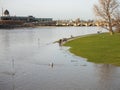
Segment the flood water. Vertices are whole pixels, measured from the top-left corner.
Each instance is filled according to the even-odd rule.
[[[88,62],[87,62],[85,58],[75,56],[69,52],[67,47],[60,47],[57,43],[53,43],[53,42],[62,38],[67,38],[71,36],[76,36],[89,34],[94,33],[102,29],[95,27],[39,27],[37,28],[27,28],[8,30],[0,30],[0,90],[120,90],[120,67],[112,66],[113,65],[100,64],[96,64]]]

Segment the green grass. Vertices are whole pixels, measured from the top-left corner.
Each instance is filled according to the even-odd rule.
[[[70,47],[70,52],[74,53],[75,55],[83,57],[88,59],[88,61],[96,63],[111,64],[120,66],[120,33],[117,33],[113,35],[109,35],[108,33],[103,33],[105,34],[100,34],[92,35],[84,37],[79,38],[68,42],[63,45],[66,46],[70,46],[71,48]]]

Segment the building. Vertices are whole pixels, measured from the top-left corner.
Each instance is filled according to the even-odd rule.
[[[17,21],[30,22],[34,22],[35,21],[35,17],[31,16],[26,17],[20,16],[1,16],[0,19],[3,20],[12,20]]]
[[[14,25],[17,24],[18,21],[18,25],[19,23],[21,24],[22,23],[22,24],[27,24],[27,23],[30,23],[35,25],[40,25],[40,26],[43,26],[43,25],[45,26],[48,25],[49,26],[49,25],[51,26],[51,25],[55,25],[56,22],[55,21],[54,22],[52,18],[36,18],[32,16],[10,16],[9,11],[7,10],[4,11],[4,15],[0,17],[0,24],[14,24]],[[20,23],[20,22],[22,22]]]
[[[10,11],[6,10],[4,11],[4,15],[0,17],[0,20],[11,20],[18,21],[31,22],[49,22],[53,21],[52,18],[36,18],[32,16],[10,16],[9,12]]]

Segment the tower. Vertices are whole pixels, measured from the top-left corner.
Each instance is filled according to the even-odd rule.
[[[9,11],[6,9],[4,12],[4,16],[10,16]]]

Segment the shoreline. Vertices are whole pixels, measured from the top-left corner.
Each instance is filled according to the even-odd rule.
[[[98,34],[99,33],[92,33],[94,34],[90,34],[78,36],[72,36],[69,38],[64,38],[60,39],[57,41],[56,41],[52,43],[58,43],[62,45],[59,46],[64,46],[64,44],[66,44],[68,42],[76,39],[85,37]],[[60,43],[60,40],[62,40],[62,42]],[[101,32],[100,34],[102,34]]]
[[[119,55],[120,49],[119,51],[120,46],[119,46],[120,44],[119,39],[118,41],[120,33],[116,33],[116,34],[112,36],[107,33],[102,33],[100,34],[92,34],[80,36],[78,36],[74,38],[70,39],[62,44],[64,45],[62,46],[69,47],[70,47],[69,51],[75,55],[78,56],[85,58],[87,58],[88,63],[89,62],[92,62],[98,64],[111,64],[116,66],[120,66],[120,59]],[[81,37],[86,37],[84,38]]]

